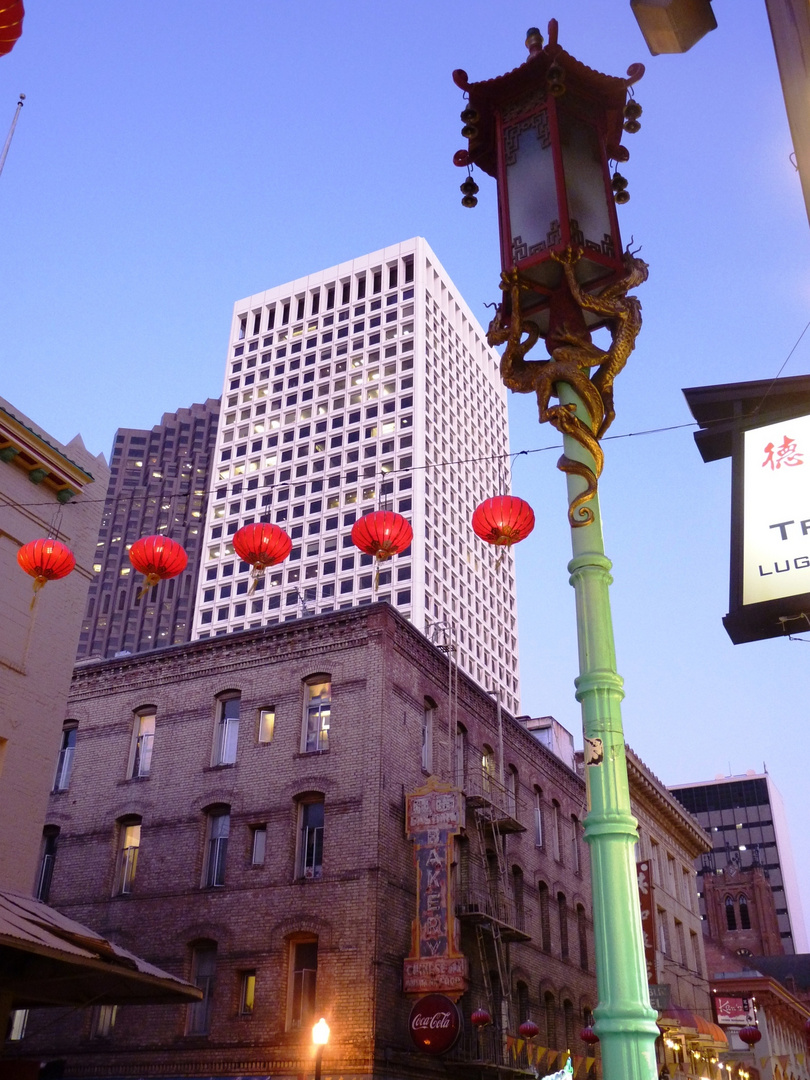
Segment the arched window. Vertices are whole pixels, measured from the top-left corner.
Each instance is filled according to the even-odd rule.
[[[49,897],[56,857],[58,838],[60,831],[60,827],[55,825],[46,825],[43,831],[42,853],[35,895],[38,900],[47,903]]]
[[[516,987],[517,1006],[518,1016],[517,1015],[518,1026],[529,1018],[529,992],[528,985],[522,981],[518,981]]]
[[[130,766],[128,774],[130,778],[141,778],[150,775],[156,718],[156,711],[154,706],[147,706],[135,711],[130,759]]]
[[[494,751],[485,743],[482,749],[481,765],[482,771],[482,790],[485,795],[489,795],[491,791],[492,782],[495,776],[495,758]]]
[[[558,1049],[556,1004],[552,993],[547,991],[544,996],[545,1041],[550,1049]]]
[[[314,1022],[316,1014],[316,997],[318,962],[318,938],[312,935],[302,935],[290,941],[288,1001],[288,1030],[306,1029]]]
[[[191,951],[191,982],[203,991],[203,999],[188,1006],[186,1026],[186,1033],[190,1035],[207,1035],[210,1029],[211,1014],[217,947],[215,942],[208,940],[203,940],[193,943]]]
[[[524,883],[524,878],[522,870],[519,866],[515,865],[512,868],[512,879],[515,910],[515,925],[518,929],[523,930],[525,926]]]
[[[556,800],[552,800],[552,853],[553,857],[556,861],[561,862],[563,857],[562,829],[561,812],[560,804]]]
[[[539,902],[540,932],[540,944],[543,951],[549,953],[551,948],[550,913],[549,890],[547,884],[542,881],[538,884]]]
[[[69,786],[76,746],[78,723],[74,720],[67,720],[63,726],[63,731],[58,760],[54,788],[55,792],[67,790]]]
[[[301,798],[299,809],[299,847],[297,877],[308,880],[318,880],[322,878],[325,811],[323,794],[313,794]]]
[[[542,806],[542,790],[538,787],[534,787],[534,823],[535,845],[538,848],[542,848],[544,844],[543,813]]]
[[[467,732],[463,725],[459,724],[456,731],[455,760],[455,781],[456,787],[463,791],[466,785]]]
[[[137,816],[129,816],[119,820],[118,825],[119,829],[118,850],[114,895],[127,895],[132,892],[135,879],[141,835],[141,818]]]
[[[217,721],[212,762],[213,766],[230,765],[236,763],[241,697],[238,692],[228,692],[219,698],[217,704]]]
[[[578,874],[581,872],[580,849],[580,823],[576,815],[571,814],[571,845],[572,861],[571,863],[574,873]]]
[[[203,883],[204,887],[223,887],[225,883],[225,870],[230,827],[230,807],[223,804],[218,804],[210,807],[206,810],[207,818],[205,863],[204,868]]]
[[[327,674],[318,674],[305,679],[304,726],[302,751],[306,753],[322,752],[328,750],[331,719],[331,676]]]
[[[517,816],[518,771],[514,766],[510,765],[507,770],[505,779],[506,781],[506,808],[509,815],[514,818]]]
[[[725,898],[725,906],[727,925],[728,930],[733,931],[737,929],[736,916],[733,899],[729,894]]]
[[[577,1043],[577,1033],[575,1027],[575,1012],[573,1004],[570,1000],[566,999],[563,1004],[563,1011],[565,1031],[565,1041],[567,1047],[574,1047]]]
[[[433,748],[434,720],[436,705],[431,699],[426,697],[424,701],[422,719],[421,742],[421,766],[423,771],[429,773],[433,772]]]
[[[560,954],[562,959],[567,959],[569,955],[568,924],[568,919],[566,899],[565,895],[560,891],[557,896],[557,900],[560,932]]]
[[[580,966],[583,971],[588,971],[588,953],[587,930],[587,921],[585,909],[582,904],[578,904],[576,910],[579,947]]]
[[[743,894],[739,896],[738,901],[740,921],[740,928],[743,930],[747,930],[751,928],[750,914],[746,895]]]

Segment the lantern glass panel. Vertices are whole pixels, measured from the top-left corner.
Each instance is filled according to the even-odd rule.
[[[544,110],[503,128],[503,147],[509,207],[511,254],[508,264],[513,266],[559,241],[559,217],[552,147],[549,132],[548,113]]]
[[[604,257],[615,259],[610,210],[608,200],[613,197],[608,192],[604,165],[597,132],[591,125],[561,113],[558,117],[572,245],[600,253]],[[606,268],[586,258],[578,268],[578,277],[582,284],[607,274]]]

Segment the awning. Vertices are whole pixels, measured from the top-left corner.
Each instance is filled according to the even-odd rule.
[[[710,1045],[719,1049],[727,1048],[728,1044],[726,1034],[720,1026],[687,1009],[672,1005],[660,1013],[657,1022],[662,1029],[678,1030],[689,1040],[696,1040],[706,1045]]]
[[[13,1009],[43,1006],[82,1006],[99,1004],[184,1003],[201,1000],[202,994],[198,988],[154,966],[44,904],[24,894],[0,890],[0,993],[11,993]]]

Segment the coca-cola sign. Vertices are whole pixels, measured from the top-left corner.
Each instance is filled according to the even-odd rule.
[[[409,1028],[412,1040],[423,1052],[434,1054],[444,1053],[452,1047],[458,1038],[461,1030],[461,1018],[458,1008],[452,1000],[442,994],[429,994],[418,1000],[414,1005],[410,1013]]]

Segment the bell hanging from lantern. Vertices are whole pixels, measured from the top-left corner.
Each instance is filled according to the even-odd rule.
[[[274,524],[264,522],[242,526],[233,537],[233,547],[240,559],[251,565],[253,581],[250,592],[255,591],[259,581],[264,575],[266,568],[281,563],[289,556],[292,546],[292,541],[286,531]]]
[[[518,497],[505,495],[493,497],[482,502],[475,510],[472,519],[473,531],[484,541],[497,547],[510,547],[526,538],[534,528],[535,520],[533,511],[529,504]]]
[[[28,575],[34,578],[34,596],[30,606],[33,608],[37,593],[48,581],[58,580],[70,574],[75,567],[76,561],[74,554],[68,547],[57,540],[49,537],[35,540],[23,545],[17,553],[18,564]]]
[[[130,561],[134,568],[145,575],[146,580],[137,598],[143,597],[148,590],[160,582],[178,576],[186,567],[189,560],[183,546],[168,537],[157,534],[141,538],[134,542],[128,552]]]

